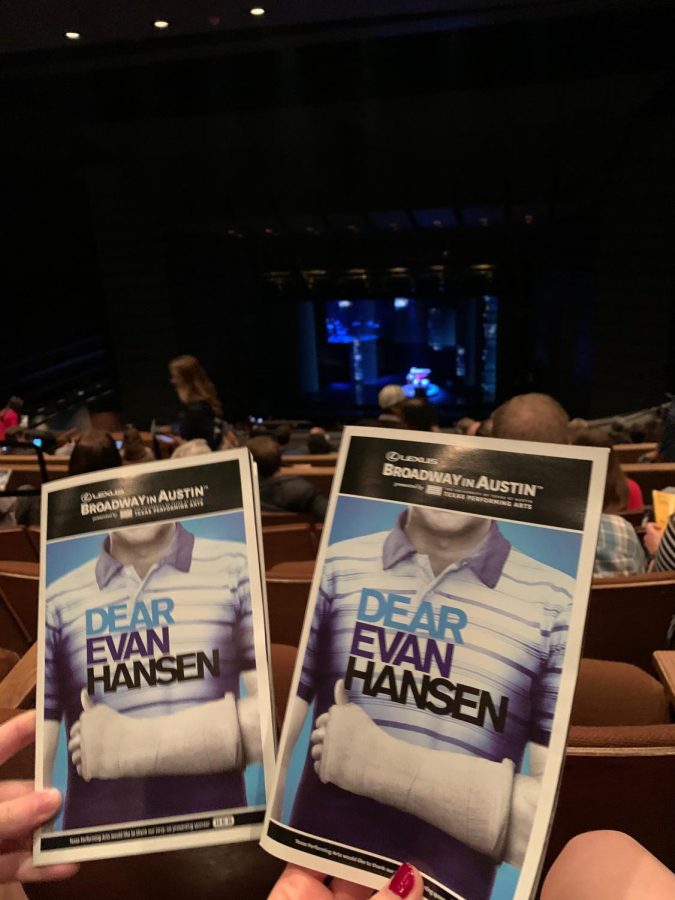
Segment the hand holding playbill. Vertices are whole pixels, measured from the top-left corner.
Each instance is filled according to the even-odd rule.
[[[32,781],[17,781],[5,780],[0,782],[0,884],[17,881],[60,880],[74,875],[79,867],[73,864],[33,867],[31,849],[33,829],[53,818],[61,804],[61,796],[58,790],[52,789],[36,792]],[[4,723],[0,728],[0,764],[4,763],[21,750],[33,742],[35,734],[35,712],[28,712]]]

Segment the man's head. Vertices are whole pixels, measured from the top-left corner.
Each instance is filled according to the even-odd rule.
[[[69,461],[69,475],[73,475],[122,466],[122,460],[113,438],[109,433],[97,430],[93,430],[84,433],[74,448]]]
[[[493,427],[492,436],[499,438],[565,444],[569,443],[569,420],[566,412],[558,402],[548,395],[537,393],[530,393],[516,396],[500,406],[492,415]]]
[[[413,398],[404,403],[402,409],[403,421],[407,428],[420,431],[432,431],[437,424],[438,420],[434,408],[425,400],[421,398]]]
[[[258,467],[260,477],[264,479],[272,476],[280,469],[282,458],[282,451],[278,442],[272,436],[258,436],[249,440],[246,445],[251,453]]]
[[[383,411],[399,415],[407,398],[400,385],[390,384],[383,387],[378,394],[378,404]]]
[[[287,423],[283,423],[276,428],[274,434],[278,442],[282,448],[288,447],[292,434],[292,427]]]

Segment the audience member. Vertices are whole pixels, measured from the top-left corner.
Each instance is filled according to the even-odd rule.
[[[575,444],[581,446],[604,447],[609,449],[609,455],[602,512],[594,565],[594,577],[603,577],[617,575],[626,575],[644,572],[646,567],[646,559],[642,546],[633,526],[618,513],[626,509],[628,497],[628,485],[617,456],[612,447],[610,436],[600,428],[589,428],[576,434]]]
[[[312,455],[329,454],[335,452],[328,439],[326,432],[321,428],[315,427],[311,429],[307,439],[307,445],[308,453]]]
[[[201,438],[197,438],[186,442],[178,446],[171,454],[171,459],[184,458],[213,452],[211,448],[205,440]]]
[[[151,449],[145,445],[137,428],[132,425],[126,425],[123,434],[123,441],[120,453],[124,465],[139,463],[142,462],[153,461],[155,457]]]
[[[430,431],[439,431],[438,424],[438,419],[436,411],[427,400],[420,398],[414,398],[406,401],[403,406],[403,418],[405,427],[412,430],[432,432]]]
[[[319,521],[324,521],[327,505],[327,498],[310,482],[295,473],[285,474],[281,469],[282,455],[280,446],[274,438],[267,436],[257,436],[248,441],[247,445],[258,467],[260,482],[260,497],[262,511],[288,511],[300,513],[310,513]]]
[[[69,459],[68,475],[74,475],[121,466],[122,460],[113,438],[109,433],[98,430],[92,430],[83,434],[77,443]]]
[[[379,392],[378,397],[378,404],[382,411],[379,417],[379,422],[387,422],[400,425],[403,423],[403,407],[407,398],[401,386],[393,384],[385,385]]]
[[[7,429],[19,425],[21,411],[24,404],[22,398],[15,396],[11,396],[4,408],[0,409],[0,440],[4,440]]]
[[[492,415],[492,436],[503,439],[524,440],[562,444],[569,444],[568,419],[567,414],[560,404],[548,395],[537,393],[530,393],[515,396],[500,406]]]
[[[471,429],[474,424],[479,424],[476,420],[470,417],[466,416],[459,419],[455,424],[455,429],[456,433],[463,434],[469,434]]]
[[[178,416],[177,429],[179,436],[186,441],[198,438],[205,439],[213,450],[219,446],[223,436],[222,407],[213,384],[210,380],[201,364],[193,355],[182,355],[172,360],[169,365],[170,378],[182,406]]]

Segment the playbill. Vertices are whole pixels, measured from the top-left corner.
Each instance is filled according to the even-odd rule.
[[[607,450],[353,427],[344,435],[312,588],[281,745],[277,773],[262,840],[263,848],[285,859],[377,888],[405,861],[415,864],[424,875],[427,897],[441,900],[520,900],[531,896],[543,857],[559,780],[579,659],[605,480]]]
[[[252,466],[246,449],[113,469],[46,484],[43,491],[38,680],[37,787],[57,786],[65,799],[57,819],[37,833],[33,852],[37,863],[92,859],[254,839],[260,834],[266,799],[264,771],[273,765],[273,730],[261,577],[257,548]]]

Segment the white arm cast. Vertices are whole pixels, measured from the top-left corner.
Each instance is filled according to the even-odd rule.
[[[245,677],[246,697],[238,701],[231,692],[220,700],[213,701],[170,715],[146,718],[136,718],[118,713],[103,704],[93,704],[83,691],[83,713],[71,730],[69,748],[73,761],[84,780],[150,776],[206,774],[241,769],[247,764],[261,759],[262,750],[254,672],[252,678]]]
[[[340,701],[318,720],[312,737],[315,768],[322,781],[333,783],[346,790],[394,807],[422,819],[476,850],[498,861],[505,859],[515,865],[521,864],[527,842],[538,793],[538,779],[530,776],[514,776],[514,763],[506,758],[499,763],[467,755],[420,747],[392,737],[374,723],[362,709],[354,704]],[[336,700],[342,689],[340,685],[336,690]]]

